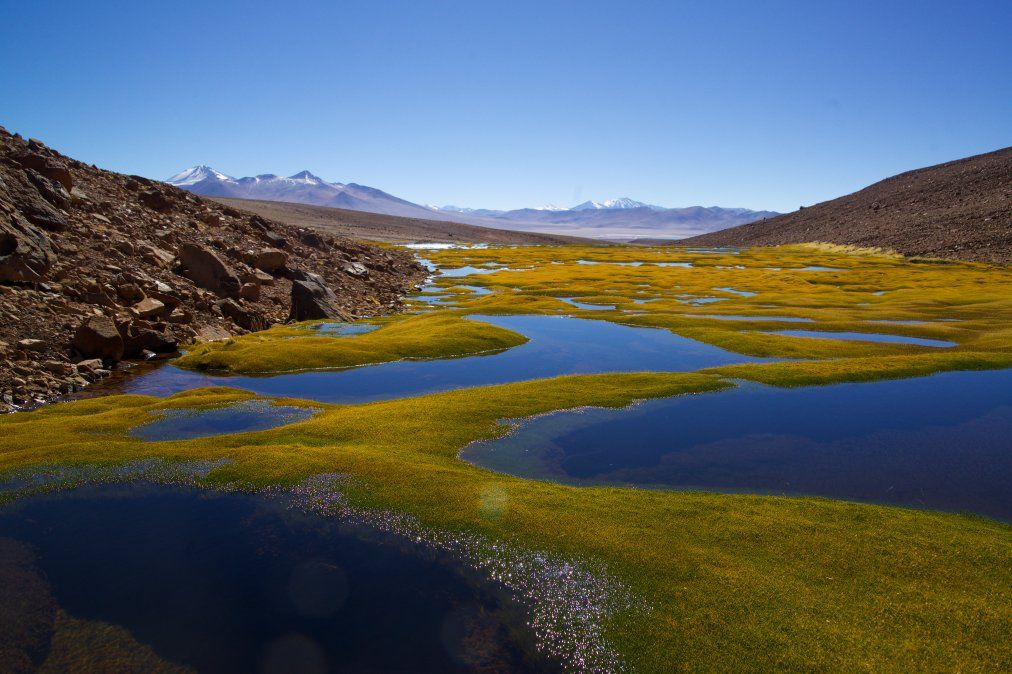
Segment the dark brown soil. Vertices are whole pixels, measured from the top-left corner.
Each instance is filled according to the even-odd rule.
[[[852,194],[784,215],[680,241],[679,244],[713,246],[763,246],[816,241],[891,249],[908,256],[959,259],[1004,264],[1012,263],[1012,147],[997,151],[908,172],[884,180]]]
[[[312,227],[328,233],[364,240],[394,243],[433,242],[452,242],[514,244],[541,244],[548,245],[574,243],[590,244],[601,243],[593,240],[569,236],[505,230],[451,222],[404,217],[333,208],[284,202],[223,198],[214,198],[219,202],[281,222],[300,227]]]
[[[293,282],[311,282],[327,296],[327,307],[336,317],[353,318],[394,312],[401,308],[401,297],[427,274],[408,252],[365,245],[338,236],[276,222],[147,179],[105,171],[61,155],[35,140],[27,140],[0,130],[0,411],[29,407],[72,393],[106,376],[123,361],[174,352],[177,345],[200,339],[224,338],[287,321],[292,310]],[[82,340],[82,323],[111,326],[98,337]],[[120,352],[99,351],[95,340],[116,341],[120,334]]]

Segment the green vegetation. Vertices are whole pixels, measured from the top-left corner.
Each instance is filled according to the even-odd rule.
[[[401,316],[380,320],[381,327],[375,331],[357,335],[327,336],[314,329],[319,321],[283,326],[276,326],[266,331],[248,334],[225,341],[198,344],[175,362],[181,367],[203,370],[218,370],[236,374],[253,374],[314,369],[339,368],[403,359],[444,358],[502,350],[528,341],[523,336],[499,327],[463,318],[453,312],[433,312],[425,314]]]
[[[453,299],[453,308],[382,320],[374,333],[343,337],[321,336],[308,325],[279,327],[220,345],[198,345],[180,365],[247,373],[348,366],[404,358],[436,358],[508,348],[525,340],[515,333],[463,318],[469,314],[564,314],[664,329],[742,353],[803,360],[723,366],[695,373],[630,373],[555,378],[356,405],[331,405],[285,400],[323,410],[311,419],[268,431],[147,444],[128,433],[166,408],[212,406],[252,398],[250,393],[221,387],[189,391],[164,399],[131,395],[77,401],[0,419],[0,472],[46,464],[117,463],[148,457],[233,460],[208,478],[214,483],[289,484],[322,472],[353,475],[349,496],[356,505],[408,512],[432,528],[472,531],[543,550],[599,561],[650,604],[651,611],[617,614],[606,626],[606,634],[635,671],[710,670],[907,670],[1006,671],[1012,668],[1012,526],[975,517],[821,499],[569,486],[493,474],[457,459],[458,452],[471,441],[493,438],[507,431],[499,421],[581,406],[622,406],[638,399],[714,392],[738,378],[785,386],[917,376],[944,370],[1012,367],[1012,271],[973,263],[918,264],[881,251],[814,245],[717,253],[658,247],[546,247],[463,249],[426,252],[445,267],[498,263],[521,269],[436,281]],[[807,330],[888,333],[956,342],[951,349],[770,335],[769,331],[801,327]],[[556,299],[561,296],[617,308],[582,311]],[[481,497],[495,489],[501,508],[491,513]],[[493,292],[479,297],[458,284],[481,285]],[[771,321],[779,316],[812,319],[802,324]],[[748,320],[715,320],[711,314],[750,316]],[[688,302],[709,296],[722,299],[699,307]],[[719,288],[757,292],[748,298]],[[802,271],[807,266],[838,268],[830,271]]]
[[[166,407],[213,405],[248,398],[250,394],[228,389],[201,389],[163,400],[141,396],[117,396],[65,404],[0,420],[0,469],[48,463],[104,463],[159,455],[170,459],[231,458],[235,463],[214,473],[211,480],[286,484],[323,471],[346,473],[359,478],[350,496],[356,504],[409,512],[431,527],[471,530],[546,550],[599,560],[652,606],[652,612],[618,615],[607,627],[607,635],[639,672],[679,669],[1001,669],[1009,664],[1006,638],[1012,622],[1012,527],[978,518],[816,499],[571,487],[492,474],[456,459],[457,452],[471,440],[491,438],[505,431],[497,421],[582,405],[624,405],[634,399],[714,390],[729,385],[712,375],[657,373],[571,377],[473,389],[363,405],[321,405],[323,412],[309,420],[268,431],[179,442],[143,443],[126,432]],[[505,495],[502,510],[490,515],[480,496],[490,487]]]

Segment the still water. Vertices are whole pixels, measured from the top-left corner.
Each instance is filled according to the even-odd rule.
[[[513,382],[564,375],[635,371],[686,371],[732,363],[752,362],[762,360],[731,352],[660,329],[627,326],[608,322],[561,316],[520,315],[516,316],[475,316],[471,318],[512,330],[528,337],[530,342],[495,354],[436,360],[402,361],[330,371],[309,372],[262,377],[228,377],[187,371],[168,365],[125,381],[122,388],[125,392],[156,395],[165,395],[202,386],[233,386],[268,395],[293,397],[328,402],[359,402],[410,396],[459,388]]]
[[[73,491],[34,497],[0,510],[0,573],[18,582],[0,593],[0,624],[8,616],[18,628],[4,634],[7,657],[38,667],[48,657],[50,671],[86,670],[89,657],[100,654],[113,659],[105,667],[150,671],[170,664],[208,672],[439,672],[554,671],[556,667],[537,654],[521,611],[496,588],[434,552],[422,551],[361,527],[353,528],[260,496],[134,483],[83,487]]]
[[[746,384],[734,390],[649,401],[619,410],[593,409],[563,412],[530,420],[509,437],[468,446],[462,457],[485,468],[516,475],[582,484],[623,484],[716,490],[804,494],[974,513],[1010,520],[1012,513],[1012,370],[983,372],[952,372],[916,379],[785,389]]]

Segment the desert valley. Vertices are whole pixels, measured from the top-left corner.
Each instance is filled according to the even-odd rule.
[[[212,60],[178,47],[210,44],[202,31],[150,13],[125,7],[128,25],[97,3],[106,23],[45,17],[70,44],[81,44],[90,86],[125,95],[54,117],[21,94],[0,141],[0,672],[431,672],[914,671],[999,672],[1012,670],[1012,158],[994,94],[977,51],[1002,43],[975,10],[958,19],[918,10],[905,31],[961,36],[958,86],[973,92],[979,124],[955,125],[935,82],[894,95],[859,58],[840,60],[836,46],[853,18],[818,7],[820,45],[801,37],[789,48],[734,39],[774,20],[742,4],[733,18],[685,8],[521,8],[526,24],[490,10],[315,6],[305,14],[178,8],[216,33]],[[903,39],[877,24],[868,63],[909,79],[921,71],[896,55]],[[153,72],[166,90],[218,102],[228,84],[228,115],[148,87]],[[309,165],[377,185],[258,170]],[[25,92],[31,62],[1,78]],[[807,20],[770,9],[794,36]],[[107,56],[121,38],[139,63]],[[43,16],[23,5],[18,25]],[[708,40],[721,25],[720,54]]]

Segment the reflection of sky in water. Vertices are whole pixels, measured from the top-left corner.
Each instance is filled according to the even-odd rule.
[[[591,304],[577,301],[571,298],[561,297],[555,298],[580,309],[589,310],[614,310],[616,305]]]
[[[318,411],[312,408],[272,405],[269,401],[255,400],[235,403],[227,406],[204,409],[175,408],[162,411],[158,419],[131,429],[131,434],[147,441],[185,440],[216,435],[260,431],[300,421],[310,417]]]
[[[1012,520],[1012,455],[1007,438],[1012,437],[1012,370],[985,372],[954,372],[912,379],[798,388],[778,388],[746,384],[734,390],[649,401],[619,410],[593,409],[558,413],[533,419],[507,438],[470,446],[462,455],[470,461],[494,470],[530,478],[727,490],[784,492],[973,512]]]
[[[128,662],[134,648],[152,649],[171,664],[209,672],[369,671],[461,672],[460,658],[487,666],[489,671],[557,671],[531,648],[534,637],[518,607],[505,601],[499,587],[462,573],[462,564],[435,550],[415,548],[380,532],[303,512],[281,498],[144,484],[90,486],[11,504],[0,510],[0,552],[28,549],[36,560],[28,570],[45,590],[19,594],[31,600],[20,607],[28,615],[58,608],[88,623],[61,636],[58,643],[92,652],[106,650]],[[145,645],[141,648],[108,626],[119,626]],[[17,648],[18,630],[4,637]]]
[[[950,341],[930,339],[888,334],[852,332],[829,332],[806,330],[782,330],[771,334],[776,334],[796,337],[830,339],[837,339],[855,341],[865,341],[906,344],[933,347],[951,347],[956,344]]]
[[[525,335],[531,341],[496,354],[437,360],[401,361],[329,371],[296,373],[261,377],[228,377],[181,370],[169,365],[128,380],[122,385],[127,392],[163,395],[202,386],[234,386],[265,394],[334,402],[353,402],[386,399],[465,387],[521,381],[562,375],[633,371],[688,371],[711,366],[761,360],[731,352],[660,329],[626,326],[604,321],[558,316],[477,316],[471,317]]]

